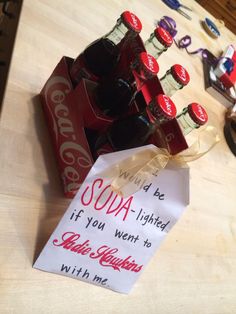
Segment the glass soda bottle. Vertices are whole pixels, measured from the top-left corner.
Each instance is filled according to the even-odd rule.
[[[114,121],[110,128],[108,130],[106,136],[107,140],[114,150],[120,150],[132,148],[144,145],[147,141],[150,135],[154,133],[159,125],[169,120],[173,119],[176,115],[176,108],[172,100],[168,96],[164,95],[158,95],[146,108],[144,112],[135,114],[119,120]]]
[[[164,92],[164,93],[170,97],[178,90],[181,89],[189,83],[190,79],[190,77],[188,71],[182,66],[178,64],[176,64],[172,66],[160,80],[161,85]]]
[[[154,31],[150,36],[149,38],[145,43],[145,47],[147,52],[154,56],[156,59],[172,45],[173,41],[173,39],[169,32],[165,30],[165,29],[161,27],[157,27]]]
[[[198,128],[203,125],[208,121],[208,117],[207,113],[203,107],[200,104],[196,103],[192,103],[183,109],[181,113],[177,116],[177,120],[179,124],[182,131],[183,135],[187,135],[188,134],[193,130]]]
[[[155,58],[149,54],[142,52],[137,57],[131,65],[130,77],[124,78],[107,79],[100,83],[96,89],[97,105],[103,112],[105,114],[112,117],[118,117],[123,115],[129,110],[130,106],[138,92],[139,92],[146,81],[156,76],[159,70],[159,66]]]
[[[137,16],[131,12],[125,10],[121,15],[113,29],[109,33],[90,44],[75,60],[72,65],[70,72],[71,78],[74,83],[78,83],[82,78],[85,78],[93,80],[109,75],[117,64],[119,60],[120,52],[119,45],[123,39],[129,39],[129,37],[133,37],[140,33],[142,28],[142,24]]]

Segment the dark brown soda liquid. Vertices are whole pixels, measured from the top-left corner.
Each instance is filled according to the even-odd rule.
[[[88,46],[84,51],[84,57],[86,64],[86,65],[91,72],[95,75],[99,77],[102,77],[107,75],[110,74],[118,62],[120,53],[119,54],[119,49],[113,42],[106,38],[102,38],[97,40]]]
[[[122,79],[118,78],[113,80],[109,79],[99,84],[96,90],[97,100],[97,106],[101,109],[103,113],[111,117],[119,117],[123,115],[128,112],[129,108],[129,104],[132,98],[133,90],[129,83]]]
[[[116,120],[112,125],[107,134],[107,137],[114,150],[120,150],[138,147],[144,145],[148,139],[150,135],[155,131],[155,127],[149,120],[146,114],[136,114],[121,120]]]

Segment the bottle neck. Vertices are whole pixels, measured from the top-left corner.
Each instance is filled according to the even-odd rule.
[[[147,125],[148,123],[148,130],[147,135],[149,136],[155,132],[157,127],[158,127],[159,124],[157,123],[155,119],[151,113],[148,109],[147,107],[141,114],[139,114],[140,119],[142,119]]]
[[[164,116],[159,112],[158,111],[156,104],[153,102],[151,102],[147,107],[145,111],[146,116],[148,117],[151,123],[157,127],[161,125],[162,123],[166,122],[166,120]]]
[[[135,99],[137,95],[148,80],[154,76],[148,75],[138,64],[136,68],[132,66],[131,69],[131,74],[127,81],[132,89],[133,93],[133,95],[130,101],[129,106],[132,104]]]
[[[131,81],[132,81],[132,85],[134,84],[136,87],[138,91],[140,91],[142,87],[148,80],[153,78],[153,77],[157,75],[155,74],[150,70],[146,69],[145,65],[142,61],[137,58],[131,65],[131,72],[132,76]]]
[[[141,72],[134,70],[132,71],[132,75],[129,79],[129,82],[133,90],[137,91],[135,92],[138,93],[140,91],[147,80],[147,79]]]
[[[167,49],[156,37],[154,33],[152,33],[150,37],[145,43],[145,47],[147,52],[152,55],[157,59],[163,52],[167,50]]]
[[[177,120],[182,131],[182,132],[185,136],[189,134],[191,131],[200,127],[199,124],[195,123],[189,114],[188,111],[187,107],[183,109],[182,113],[177,116]]]
[[[183,85],[176,81],[172,74],[170,70],[168,70],[164,76],[160,79],[160,82],[165,95],[169,96],[169,97],[173,96],[174,93],[178,90],[183,88]]]
[[[124,38],[127,34],[129,31],[132,35],[134,32],[130,31],[122,21],[122,20],[123,19],[119,18],[116,24],[112,30],[102,38],[105,38],[112,42],[116,45],[118,45]]]

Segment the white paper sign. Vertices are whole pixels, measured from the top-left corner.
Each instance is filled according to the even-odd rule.
[[[169,163],[165,169],[160,172],[158,176],[152,176],[149,182],[144,185],[142,189],[133,195],[124,199],[110,190],[109,185],[109,180],[100,176],[101,172],[124,159],[145,148],[132,149],[100,156],[94,165],[86,179],[75,197],[35,263],[33,267],[46,271],[78,279],[123,293],[128,293],[167,234],[179,218],[189,201],[189,168],[178,168],[173,164]]]

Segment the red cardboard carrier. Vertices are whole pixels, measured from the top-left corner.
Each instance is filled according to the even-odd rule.
[[[74,197],[95,161],[91,149],[90,133],[98,134],[105,132],[108,127],[112,124],[113,119],[104,115],[97,107],[93,92],[97,83],[84,79],[74,88],[69,74],[69,70],[74,60],[68,57],[63,57],[56,67],[40,93],[43,106],[51,136],[61,178],[63,183],[65,196],[70,198]],[[166,147],[172,155],[177,154],[188,147],[184,137],[176,119],[162,125],[160,130],[148,141],[160,147]],[[125,46],[123,50],[118,68],[121,71],[129,66],[130,62],[134,58],[136,54],[145,51],[141,38],[137,36],[130,46]],[[153,78],[155,79],[150,80],[143,86],[141,91],[142,101],[147,105],[153,97],[163,93],[158,77]],[[112,148],[108,145],[97,152],[97,155],[104,153],[111,152]],[[132,111],[139,111],[139,100],[137,99],[133,106]]]

